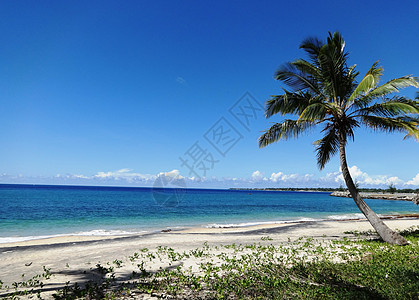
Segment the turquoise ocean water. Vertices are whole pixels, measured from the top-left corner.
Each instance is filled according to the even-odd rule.
[[[241,191],[233,190],[183,189],[166,189],[111,187],[40,186],[32,185],[0,185],[0,243],[44,237],[64,235],[111,235],[137,233],[194,226],[213,227],[246,226],[256,224],[305,220],[342,219],[362,216],[352,199],[332,197],[328,193],[308,192]],[[419,208],[411,202],[378,200],[366,200],[372,209],[381,215],[419,213]]]

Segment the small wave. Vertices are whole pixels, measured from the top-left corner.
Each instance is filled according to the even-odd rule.
[[[304,222],[315,221],[319,221],[322,219],[304,218],[299,218],[301,219],[289,220],[274,221],[258,222],[239,223],[235,224],[216,224],[218,223],[210,224],[209,224],[203,227],[207,228],[235,228],[246,227],[262,225],[269,225],[280,224],[293,223]]]
[[[0,237],[0,244],[7,243],[22,242],[32,240],[37,240],[53,238],[59,237],[78,236],[119,236],[130,235],[143,234],[148,232],[146,231],[137,231],[137,232],[118,230],[105,230],[99,229],[97,230],[85,231],[66,234],[47,235],[37,236],[28,236],[20,237],[16,236],[12,237]]]
[[[147,231],[134,232],[130,231],[116,230],[105,230],[100,229],[96,230],[87,231],[83,232],[79,232],[66,235],[75,236],[109,236],[128,235],[133,235],[137,234],[146,233]]]
[[[303,222],[318,221],[322,221],[323,219],[306,218],[299,218],[301,219],[296,219],[298,220],[288,222],[288,223],[292,222],[290,223],[299,222]]]
[[[327,219],[332,220],[341,220],[358,219],[365,219],[365,216],[361,213],[354,213],[354,214],[336,215],[332,215],[327,217]]]

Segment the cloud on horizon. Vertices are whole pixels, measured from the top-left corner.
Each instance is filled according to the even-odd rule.
[[[142,181],[155,180],[157,176],[149,174],[144,174],[132,172],[132,170],[127,168],[126,168],[115,171],[102,172],[98,172],[95,176],[89,177],[92,179],[107,180],[111,179],[112,180],[124,180],[130,183],[133,182]],[[82,178],[88,179],[90,178],[86,176]]]
[[[406,183],[406,184],[410,185],[419,186],[419,172],[414,178]]]
[[[139,186],[157,186],[161,187],[172,186],[214,188],[245,187],[297,187],[338,187],[341,185],[345,186],[341,172],[332,172],[320,177],[310,174],[287,174],[280,171],[274,172],[269,176],[265,176],[265,174],[259,170],[254,171],[248,178],[229,177],[219,178],[215,176],[206,178],[185,177],[181,175],[179,170],[174,170],[163,172],[156,174],[144,174],[136,172],[128,168],[124,168],[114,171],[101,171],[91,176],[87,176],[82,174],[58,174],[52,177],[29,177],[21,175],[9,175],[4,173],[0,175],[0,183],[55,184],[96,185]],[[394,184],[398,188],[419,188],[419,172],[415,177],[410,180],[404,181],[397,176],[381,175],[370,175],[362,171],[358,166],[351,166],[349,169],[353,179],[359,183],[360,187],[376,187],[387,188],[390,184]]]

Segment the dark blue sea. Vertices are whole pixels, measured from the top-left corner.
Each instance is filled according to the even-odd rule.
[[[267,223],[279,223],[303,220],[343,219],[347,218],[362,217],[352,199],[332,197],[328,193],[316,192],[287,192],[197,189],[167,189],[116,187],[56,186],[27,185],[0,185],[0,243],[63,235],[107,235],[132,234],[156,231],[169,228],[173,229],[196,226],[205,227],[244,226]],[[413,213],[419,213],[419,208],[411,202],[382,200],[366,200],[372,209],[382,215]]]

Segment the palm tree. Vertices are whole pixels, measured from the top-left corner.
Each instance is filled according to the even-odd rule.
[[[309,38],[303,41],[300,47],[308,54],[309,60],[299,59],[282,65],[275,74],[275,79],[283,82],[290,88],[281,95],[274,95],[266,103],[265,116],[268,118],[276,114],[285,115],[290,114],[299,118],[293,119],[286,119],[282,122],[274,124],[259,137],[259,144],[261,148],[277,141],[296,137],[319,124],[323,124],[322,131],[323,137],[315,142],[318,166],[321,170],[334,154],[339,152],[341,169],[346,184],[355,203],[384,241],[394,244],[404,245],[408,243],[403,237],[386,226],[382,221],[361,198],[348,169],[345,150],[349,139],[354,139],[354,129],[362,125],[378,131],[391,132],[398,131],[407,133],[406,137],[410,136],[419,140],[419,101],[412,100],[394,95],[401,88],[412,86],[419,87],[418,77],[404,76],[390,81],[382,85],[377,85],[384,69],[375,62],[360,82],[356,83],[357,72],[354,66],[347,66],[348,55],[345,49],[345,43],[340,33],[336,32],[331,35],[330,31],[326,43],[316,38]]]

